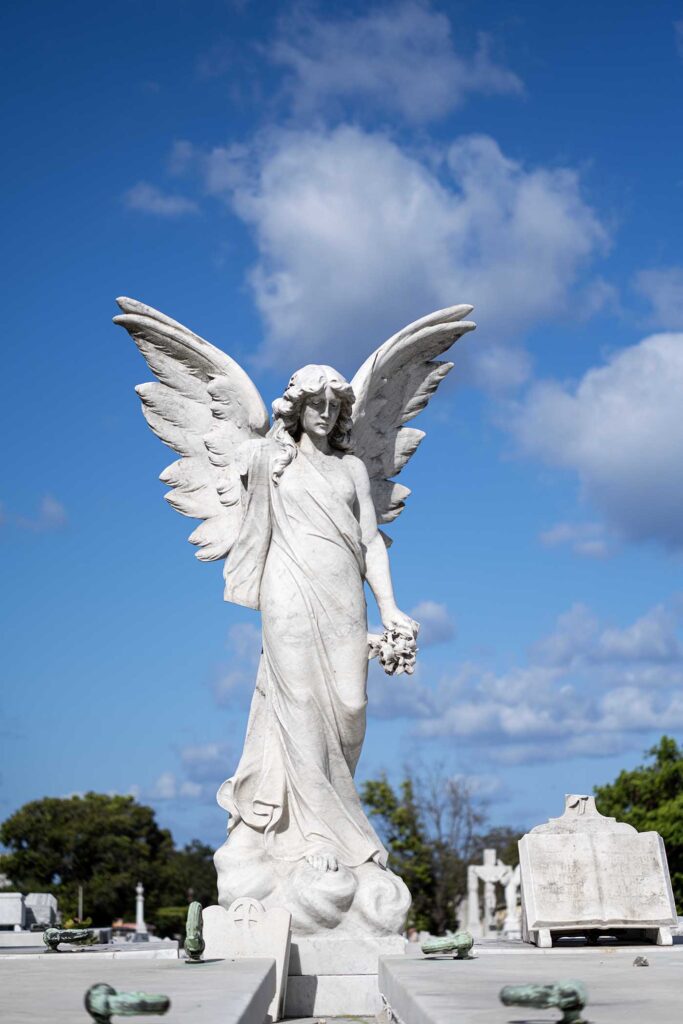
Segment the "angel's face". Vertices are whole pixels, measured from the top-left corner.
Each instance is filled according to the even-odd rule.
[[[319,393],[309,396],[305,401],[300,416],[301,429],[307,434],[320,438],[327,437],[333,429],[338,419],[341,407],[341,400],[334,392],[330,386],[326,385]]]

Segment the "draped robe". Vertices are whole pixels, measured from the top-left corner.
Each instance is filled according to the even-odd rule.
[[[231,814],[230,837],[245,828],[262,834],[266,852],[278,860],[297,861],[321,846],[331,846],[342,864],[352,868],[371,860],[386,867],[387,853],[363,811],[353,780],[365,733],[367,665],[367,614],[364,590],[364,554],[360,526],[351,508],[313,461],[300,451],[276,483],[272,478],[272,457],[280,451],[275,441],[251,442],[242,526],[228,563],[226,599],[261,610],[263,645],[243,754],[234,776],[221,786],[217,800]]]

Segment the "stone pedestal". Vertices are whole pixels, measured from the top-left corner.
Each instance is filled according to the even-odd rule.
[[[5,892],[0,894],[0,928],[15,930],[19,931],[24,928],[25,918],[25,903],[23,894],[16,892]]]
[[[208,961],[215,959],[245,959],[257,957],[272,957],[275,962],[276,974],[275,990],[268,1014],[273,1022],[281,1020],[284,1014],[290,947],[291,915],[286,909],[276,907],[266,910],[259,901],[245,897],[235,901],[228,910],[218,905],[205,908],[202,913],[203,937],[205,942],[204,959]]]
[[[335,1016],[349,1015],[370,1016],[380,1012],[382,1005],[378,984],[378,964],[380,956],[399,956],[405,954],[407,942],[399,935],[384,937],[359,938],[309,937],[292,939],[286,999],[286,1017]]]
[[[584,935],[591,941],[604,934],[619,935],[625,933],[660,944],[672,944],[671,928],[676,926],[677,918],[663,841],[656,832],[639,833],[631,826],[599,814],[591,796],[567,795],[564,815],[534,829],[519,842],[522,891],[522,924],[524,940],[542,947],[550,947],[555,936]]]

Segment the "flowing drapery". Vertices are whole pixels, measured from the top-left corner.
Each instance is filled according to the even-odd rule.
[[[365,734],[367,661],[367,616],[363,584],[364,558],[360,527],[352,511],[317,465],[301,451],[274,484],[271,465],[275,442],[254,442],[249,461],[242,530],[229,561],[226,595],[232,601],[262,610],[263,647],[243,755],[234,776],[221,786],[218,802],[231,813],[230,829],[246,828],[263,833],[266,850],[277,859],[297,860],[321,846],[333,849],[342,864],[352,868],[370,860],[386,865],[386,852],[364,813],[352,779]]]

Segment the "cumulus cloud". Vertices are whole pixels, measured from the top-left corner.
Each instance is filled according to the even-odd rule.
[[[260,356],[269,364],[291,366],[292,360],[335,359],[349,371],[389,334],[432,309],[467,301],[482,311],[473,371],[496,390],[510,376],[516,386],[529,376],[528,357],[520,350],[504,355],[502,349],[486,350],[518,338],[527,327],[563,312],[582,269],[607,240],[602,224],[583,199],[577,174],[568,168],[528,168],[505,156],[492,137],[477,135],[461,137],[439,155],[432,151],[424,158],[403,150],[388,136],[345,124],[332,130],[267,132],[251,150],[236,146],[218,148],[202,157],[206,190],[224,199],[253,230],[259,257],[248,278],[268,333]]]
[[[210,742],[203,744],[193,744],[182,747],[178,752],[180,763],[177,770],[168,770],[161,772],[152,785],[147,787],[136,784],[129,787],[129,793],[137,799],[154,803],[197,803],[209,805],[215,803],[215,795],[219,786],[234,769],[237,762],[228,744],[220,742]]]
[[[218,784],[227,776],[228,770],[233,768],[236,762],[230,747],[227,743],[210,742],[204,744],[184,746],[180,751],[180,758],[185,775],[189,781],[200,784],[209,782]]]
[[[13,513],[0,504],[0,526],[11,526],[34,533],[44,533],[64,529],[68,524],[68,516],[66,508],[61,502],[51,495],[47,494],[41,498],[36,516],[29,516]]]
[[[159,775],[153,786],[144,796],[148,799],[155,801],[198,800],[203,796],[202,788],[199,784],[186,780],[179,780],[173,772],[167,771]]]
[[[417,604],[410,612],[411,617],[420,623],[419,642],[420,648],[450,641],[455,635],[455,625],[446,605],[429,600],[424,600]]]
[[[199,207],[196,201],[180,195],[167,193],[149,183],[139,182],[125,193],[123,199],[125,205],[130,209],[150,214],[164,218],[175,218],[198,212]]]
[[[388,688],[372,687],[369,711],[384,718],[403,718],[412,721],[413,734],[424,739],[458,739],[463,745],[474,745],[491,759],[506,763],[523,763],[574,756],[602,756],[638,747],[648,731],[683,728],[683,650],[680,615],[673,606],[657,605],[624,627],[603,622],[584,605],[577,605],[559,618],[555,630],[532,648],[527,664],[499,673],[474,664],[464,664],[432,685],[418,673],[411,679],[403,679],[395,693],[393,680]]]
[[[653,540],[671,549],[683,547],[683,472],[683,418],[681,414],[683,389],[683,333],[656,334],[613,354],[603,366],[588,370],[576,385],[551,380],[537,382],[507,421],[523,451],[554,465],[576,471],[585,497],[603,512],[609,525],[625,538],[638,541]]]
[[[269,48],[269,57],[286,71],[285,91],[296,115],[307,116],[322,111],[328,113],[347,101],[355,102],[354,113],[360,116],[369,111],[402,116],[413,122],[425,122],[441,118],[463,103],[468,94],[522,94],[523,87],[520,77],[493,59],[490,38],[480,33],[473,54],[455,52],[449,17],[432,9],[430,5],[410,1],[376,7],[359,16],[323,19],[306,10],[283,20],[280,32]]]
[[[647,299],[651,306],[651,319],[653,326],[669,330],[683,330],[683,266],[675,266],[663,268],[642,270],[636,276],[636,288]]]
[[[228,634],[228,645],[231,655],[230,669],[218,673],[212,688],[215,701],[220,707],[241,707],[248,706],[254,690],[261,648],[261,632],[253,623],[240,623],[232,626]]]
[[[541,543],[546,547],[555,547],[565,545],[571,548],[574,553],[586,557],[598,559],[605,558],[610,552],[610,546],[605,534],[604,524],[597,522],[582,522],[576,523],[560,522],[540,533],[539,538]]]
[[[683,18],[674,22],[674,29],[676,48],[679,56],[683,59]]]
[[[601,624],[585,605],[578,603],[560,617],[555,630],[534,647],[534,656],[537,660],[558,666],[576,667],[580,665],[645,663],[683,664],[683,649],[681,645],[679,616],[664,604],[658,604],[625,628]]]

